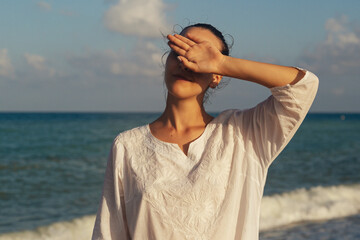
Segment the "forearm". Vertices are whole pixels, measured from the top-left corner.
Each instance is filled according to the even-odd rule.
[[[219,67],[218,74],[230,77],[249,81],[254,82],[260,84],[269,88],[274,87],[283,86],[287,84],[294,84],[298,81],[303,77],[305,73],[293,67],[284,66],[265,63],[247,60],[226,56],[223,61]]]

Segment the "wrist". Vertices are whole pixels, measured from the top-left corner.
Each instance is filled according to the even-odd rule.
[[[226,75],[226,68],[227,62],[228,62],[230,57],[226,55],[222,55],[222,57],[219,61],[217,68],[217,70],[216,74],[218,74],[224,76]]]

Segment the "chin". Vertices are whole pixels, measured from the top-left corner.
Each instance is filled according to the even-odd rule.
[[[196,97],[204,93],[203,92],[200,86],[191,82],[186,82],[180,81],[178,82],[174,82],[171,86],[167,86],[168,90],[168,94],[176,98],[180,99],[184,99]]]

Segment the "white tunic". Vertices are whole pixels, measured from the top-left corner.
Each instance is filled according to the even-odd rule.
[[[228,110],[221,113],[207,125],[202,135],[190,144],[187,157],[177,144],[164,142],[151,135],[149,125],[138,127],[119,134],[114,141],[106,172],[103,193],[96,220],[92,239],[177,240],[191,239],[232,240],[257,240],[259,233],[259,221],[261,200],[269,166],[291,139],[306,115],[315,97],[318,86],[318,78],[308,70],[304,77],[297,84],[271,88],[272,96],[255,107],[247,110]]]

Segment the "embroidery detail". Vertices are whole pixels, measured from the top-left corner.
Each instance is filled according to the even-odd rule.
[[[185,169],[181,168],[172,161],[156,154],[153,149],[146,147],[132,158],[131,164],[132,170],[137,182],[138,191],[142,193],[142,199],[147,201],[157,213],[161,215],[163,222],[170,225],[175,230],[185,235],[187,239],[209,239],[214,229],[216,220],[221,210],[222,204],[224,200],[229,176],[231,163],[228,158],[222,159],[217,153],[218,147],[214,146],[211,150],[207,152],[206,156],[202,156],[201,161]],[[168,149],[169,153],[172,150]]]

